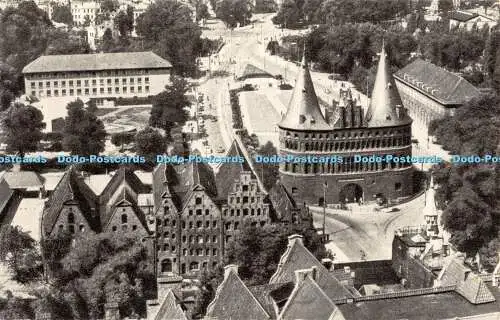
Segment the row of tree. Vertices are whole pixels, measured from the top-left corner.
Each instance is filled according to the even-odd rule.
[[[451,234],[451,242],[461,251],[465,252],[473,258],[479,251],[482,265],[491,270],[498,261],[498,254],[500,247],[500,164],[471,164],[469,165],[444,165],[436,170],[436,182],[440,185],[437,193],[439,202],[444,209],[442,220],[444,226]],[[470,101],[457,110],[454,116],[434,121],[431,126],[430,133],[436,136],[439,143],[453,154],[468,155],[475,155],[498,154],[500,142],[500,99],[496,96],[485,96]]]
[[[10,227],[4,231],[0,249],[1,259],[6,258],[14,279],[23,283],[32,289],[31,294],[38,298],[31,303],[8,296],[7,301],[0,301],[0,318],[5,319],[33,319],[35,314],[50,314],[53,319],[101,319],[104,315],[104,302],[117,302],[122,316],[144,317],[146,312],[146,299],[151,298],[155,289],[155,280],[151,258],[146,247],[135,238],[120,234],[95,234],[87,233],[78,236],[73,240],[69,234],[61,234],[54,238],[46,239],[39,245],[28,234],[18,227]],[[38,284],[48,276],[50,280],[50,285],[42,286]]]
[[[273,23],[277,24],[285,28],[297,28],[302,27],[307,24],[318,24],[339,25],[349,23],[362,23],[367,22],[374,23],[378,23],[401,17],[409,13],[407,2],[396,0],[297,0],[285,0],[279,9],[278,13],[273,19]]]
[[[33,1],[21,2],[17,8],[8,7],[0,13],[0,108],[3,110],[7,108],[16,96],[20,95],[24,90],[24,85],[21,70],[30,62],[42,55],[53,54],[66,54],[89,53],[90,49],[85,39],[85,35],[77,32],[68,32],[56,29],[45,12],[38,8]]]

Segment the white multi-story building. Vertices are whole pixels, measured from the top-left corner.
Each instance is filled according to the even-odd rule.
[[[71,11],[73,18],[73,24],[76,26],[82,26],[87,19],[91,24],[94,24],[98,15],[101,11],[101,7],[99,2],[91,1],[71,1]]]
[[[155,95],[161,92],[169,82],[172,64],[152,52],[121,52],[116,53],[81,54],[77,55],[58,55],[42,56],[27,65],[23,70],[26,94],[37,98],[47,123],[51,120],[66,116],[66,106],[68,102],[73,101],[79,98],[84,101],[95,100],[98,106],[106,106],[113,105],[113,101],[119,98],[145,97]]]

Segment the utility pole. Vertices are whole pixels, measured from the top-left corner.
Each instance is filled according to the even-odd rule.
[[[326,193],[328,185],[326,179],[323,186],[323,241],[325,244],[326,240]]]

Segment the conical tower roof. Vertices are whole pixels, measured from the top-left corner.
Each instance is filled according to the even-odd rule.
[[[385,51],[385,46],[383,45],[380,55],[375,82],[369,107],[366,116],[367,122],[369,127],[379,127],[398,126],[408,124],[410,124],[412,121],[405,111],[393,77],[389,69],[389,64],[387,59],[387,55]]]
[[[304,53],[300,68],[290,102],[289,102],[286,114],[278,125],[282,128],[297,130],[311,130],[326,131],[332,129],[325,119],[320,109],[320,108],[306,60]]]

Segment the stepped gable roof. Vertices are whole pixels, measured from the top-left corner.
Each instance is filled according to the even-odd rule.
[[[481,94],[479,90],[463,78],[431,63],[420,59],[418,59],[396,72],[394,75],[398,80],[416,89],[420,92],[426,95],[444,105],[460,105]]]
[[[314,279],[313,276],[314,271],[310,269],[308,270],[296,270],[296,277],[295,286],[287,302],[280,313],[280,319],[287,320],[300,319],[304,320],[329,319],[333,319],[340,320],[344,318],[340,311],[337,307]]]
[[[239,80],[243,80],[249,78],[273,78],[275,77],[271,74],[251,64],[246,64],[245,68],[244,68],[243,72],[239,78]]]
[[[122,70],[127,69],[158,69],[171,68],[172,66],[170,62],[162,58],[154,53],[150,52],[126,52],[108,53],[86,54],[52,55],[41,56],[24,67],[23,73],[69,72],[72,71],[90,71],[113,70],[118,69]]]
[[[252,293],[239,277],[237,271],[229,269],[236,266],[227,266],[225,272],[224,279],[217,289],[214,300],[208,305],[206,316],[210,319],[235,319],[258,320],[262,320],[271,319],[271,317]]]
[[[307,63],[304,54],[302,61],[297,77],[295,85],[293,90],[291,99],[288,105],[286,114],[282,119],[278,126],[282,128],[294,130],[328,131],[332,129],[325,119],[321,111]]]
[[[3,180],[5,180],[8,184],[11,189],[19,189],[34,188],[38,189],[43,187],[43,179],[38,173],[31,171],[17,171],[13,172],[5,172],[3,176]]]
[[[497,301],[485,283],[479,276],[471,271],[468,267],[464,265],[463,260],[457,257],[450,257],[449,261],[444,266],[439,275],[437,280],[440,281],[441,286],[456,285],[456,292],[466,298],[470,303],[477,304],[487,303]]]
[[[295,271],[315,267],[316,269],[316,282],[332,301],[347,298],[351,298],[352,294],[334,277],[329,272],[303,244],[301,235],[293,235],[289,237],[289,243],[286,251],[281,257],[277,270],[271,278],[269,283],[283,283],[297,280],[295,279]]]
[[[188,320],[184,312],[181,307],[178,303],[177,299],[172,290],[169,289],[162,302],[154,319],[155,320]]]
[[[215,196],[217,191],[216,188],[215,178],[212,169],[206,164],[200,163],[193,162],[172,166],[170,171],[167,168],[167,179],[174,201],[179,208],[182,208],[185,202],[196,186],[200,186],[204,188],[206,193],[211,197]]]
[[[70,202],[76,202],[91,228],[96,231],[100,231],[100,225],[97,217],[91,217],[91,212],[97,210],[97,198],[90,188],[85,184],[82,176],[81,178],[72,166],[66,172],[55,188],[49,200],[46,202],[43,214],[43,228],[45,233],[51,232],[65,203]]]
[[[125,183],[129,185],[132,190],[137,194],[143,193],[147,193],[149,190],[135,174],[132,170],[127,168],[121,167],[115,173],[109,182],[104,189],[99,197],[100,209],[101,222],[103,226],[107,224],[109,219],[111,218],[112,212],[110,209],[113,204],[109,203],[110,199],[113,197],[120,187],[124,185]],[[136,204],[136,200],[134,198],[133,203]]]
[[[273,320],[278,318],[278,311],[276,305],[283,301],[286,301],[295,287],[292,281],[288,283],[268,284],[248,287],[250,291],[263,307]]]
[[[382,49],[380,54],[375,81],[375,82],[366,116],[367,123],[369,127],[378,127],[397,126],[410,124],[412,121],[403,108],[403,105],[393,77],[391,74],[388,60],[384,45],[382,45]]]
[[[228,157],[241,157],[244,159],[243,163],[227,162],[222,163],[219,167],[216,175],[215,175],[217,194],[217,198],[221,200],[227,200],[228,195],[231,191],[232,185],[233,187],[233,182],[239,179],[241,172],[246,171],[251,172],[254,178],[256,176],[249,165],[250,159],[247,159],[245,154],[236,140],[234,140],[226,155]]]

